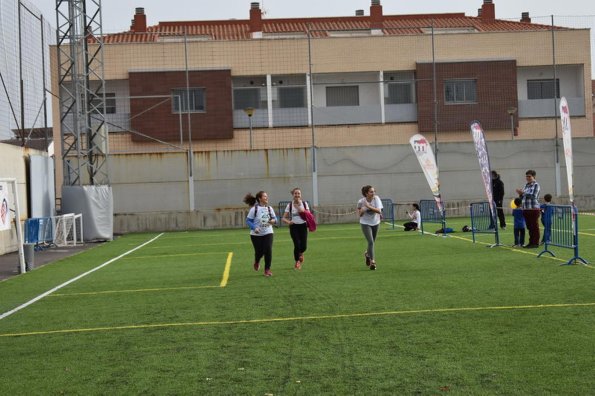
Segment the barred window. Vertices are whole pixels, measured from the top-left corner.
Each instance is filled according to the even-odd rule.
[[[261,107],[260,105],[261,101],[260,96],[260,88],[237,88],[233,90],[234,109],[241,110],[247,108],[252,108],[257,109]]]
[[[206,111],[205,98],[205,88],[183,88],[181,89],[173,89],[172,91],[173,101],[172,99],[174,113],[185,112],[202,112]]]
[[[449,104],[460,103],[477,103],[477,81],[473,79],[461,79],[459,80],[446,80],[444,83],[444,93],[445,103]]]
[[[387,84],[388,89],[387,91],[388,95],[385,100],[385,104],[406,104],[413,103],[412,96],[412,84],[409,82],[393,82]]]
[[[343,106],[359,106],[359,86],[330,86],[326,88],[326,107]]]
[[[547,99],[560,98],[560,88],[559,79],[555,79],[555,86],[553,79],[541,79],[537,80],[527,80],[527,95],[529,100],[534,99]]]
[[[116,114],[116,104],[115,93],[105,93],[105,114]],[[98,96],[100,97],[96,97],[91,100],[92,112],[98,114],[104,113],[104,109],[101,103],[102,100],[99,92]]]
[[[279,108],[302,108],[306,107],[306,92],[305,87],[279,87],[278,92]]]

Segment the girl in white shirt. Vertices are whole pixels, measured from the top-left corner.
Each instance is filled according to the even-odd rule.
[[[255,253],[255,258],[253,266],[255,271],[260,270],[260,259],[264,256],[265,261],[264,276],[268,277],[272,276],[271,267],[272,262],[273,226],[277,221],[274,210],[268,203],[268,195],[265,191],[260,191],[254,196],[247,194],[244,198],[244,202],[251,207],[246,218],[246,222],[250,229],[250,234]]]
[[[367,241],[367,248],[364,253],[366,265],[372,270],[376,270],[375,251],[374,253],[375,241],[381,220],[381,214],[383,207],[381,200],[375,193],[375,189],[371,185],[366,185],[362,187],[361,191],[364,198],[360,199],[357,204],[357,209],[360,219],[360,223],[362,231]]]
[[[302,217],[303,213],[310,210],[307,204],[302,198],[302,194],[300,188],[294,188],[291,192],[293,197],[292,201],[286,206],[282,219],[283,222],[289,225],[290,235],[292,239],[294,247],[293,251],[295,263],[294,268],[298,270],[300,269],[304,260],[304,253],[307,249],[308,229],[306,222]]]
[[[421,225],[421,215],[419,206],[416,202],[412,204],[413,211],[411,212],[407,212],[407,214],[411,220],[411,221],[404,224],[404,230],[407,231],[416,231]]]

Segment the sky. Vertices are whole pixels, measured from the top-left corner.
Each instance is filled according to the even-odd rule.
[[[147,16],[147,25],[155,25],[161,21],[206,20],[248,19],[251,0],[102,0],[103,32],[110,33],[128,30],[136,7],[143,7]],[[344,16],[355,15],[355,9],[363,9],[368,16],[371,0],[259,0],[261,7],[266,13],[264,18],[282,18]],[[520,19],[522,12],[529,12],[532,18],[550,16],[574,16],[595,15],[595,1],[591,0],[494,0],[497,19]],[[476,16],[484,0],[381,0],[384,14],[396,15],[405,14],[462,12],[469,16]],[[54,26],[56,22],[55,10],[56,0],[27,0],[35,5],[48,21]],[[542,19],[538,23],[544,23]]]

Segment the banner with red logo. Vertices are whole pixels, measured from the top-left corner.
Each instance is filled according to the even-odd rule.
[[[494,210],[494,203],[492,191],[492,183],[491,170],[487,146],[484,136],[484,133],[480,123],[477,121],[473,121],[470,126],[471,133],[474,141],[484,185],[485,192],[489,203],[492,219],[495,215]]]
[[[8,190],[8,183],[0,182],[0,231],[9,230],[11,229],[11,223],[10,202],[10,196]]]
[[[573,159],[572,144],[571,127],[569,109],[567,101],[565,97],[562,97],[560,101],[560,110],[562,130],[564,151],[565,157],[568,188],[569,200],[572,204],[574,200],[573,195]]]
[[[415,153],[429,185],[435,200],[436,200],[438,210],[442,213],[444,212],[443,203],[441,197],[439,180],[438,178],[439,172],[431,146],[426,138],[420,134],[416,134],[410,138],[410,143]]]

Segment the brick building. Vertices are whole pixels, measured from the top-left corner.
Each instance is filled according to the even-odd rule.
[[[129,31],[104,36],[106,112],[112,152],[161,150],[164,141],[186,146],[189,139],[197,143],[193,149],[204,151],[279,148],[404,144],[413,133],[439,134],[441,141],[469,141],[469,121],[480,120],[491,139],[510,139],[513,131],[516,139],[548,139],[556,136],[554,96],[565,96],[570,103],[574,136],[593,136],[590,42],[589,31],[534,23],[526,12],[516,21],[496,19],[496,3],[491,0],[483,0],[477,16],[467,16],[462,13],[412,15],[384,15],[380,0],[372,0],[368,15],[359,9],[354,16],[311,18],[266,19],[258,3],[251,3],[247,20],[163,22],[147,27],[145,9],[137,8]],[[58,141],[60,127],[53,125]],[[57,77],[53,75],[53,88],[57,89]],[[247,108],[253,109],[253,116],[247,117]]]

